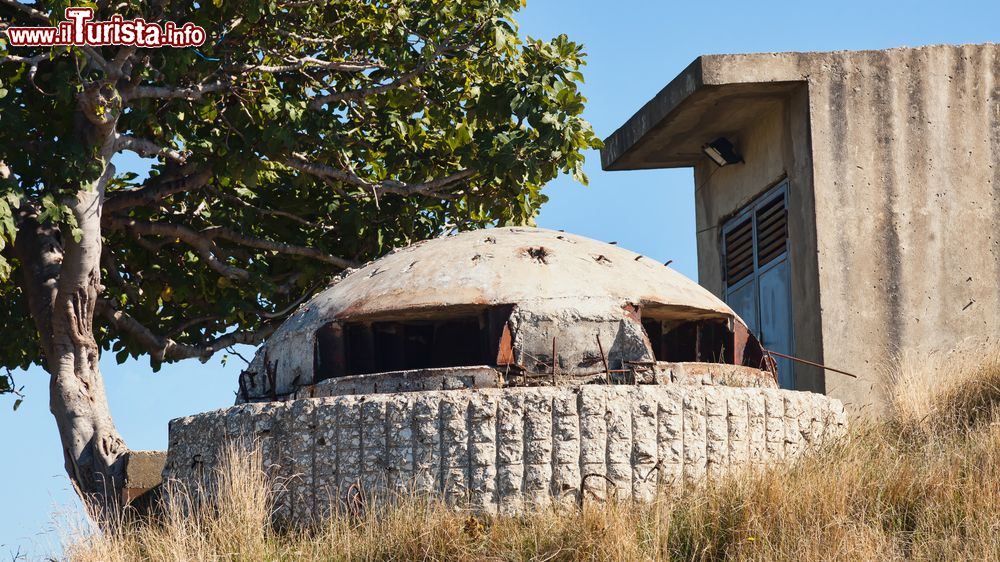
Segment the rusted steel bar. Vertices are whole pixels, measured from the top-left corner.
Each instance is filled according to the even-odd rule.
[[[556,373],[558,362],[557,352],[556,345],[556,339],[557,338],[553,337],[552,346],[552,377],[551,381],[553,386],[556,386]]]
[[[848,376],[854,378],[858,378],[857,375],[838,369],[826,366],[815,362],[780,353],[775,351],[767,350],[766,353],[816,367]]]
[[[596,335],[597,343],[600,353],[602,362],[606,375],[606,380],[607,384],[611,384],[611,375],[608,364],[599,335],[599,334]]]

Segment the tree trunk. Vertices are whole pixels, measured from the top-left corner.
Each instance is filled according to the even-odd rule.
[[[50,379],[50,409],[56,420],[60,434],[67,472],[84,501],[98,514],[111,512],[120,507],[124,477],[124,462],[127,449],[111,418],[99,365],[99,349],[93,333],[95,304],[102,289],[100,282],[100,257],[102,241],[100,221],[104,187],[113,173],[113,166],[108,165],[104,174],[93,184],[83,187],[69,205],[76,219],[78,232],[68,236],[52,225],[42,225],[30,214],[23,215],[14,247],[22,266],[22,282],[40,338]]]
[[[50,375],[50,409],[55,416],[63,448],[66,469],[84,501],[101,512],[113,512],[120,507],[124,483],[126,446],[112,421],[97,360],[96,346],[71,344],[65,345],[57,361],[59,370]]]

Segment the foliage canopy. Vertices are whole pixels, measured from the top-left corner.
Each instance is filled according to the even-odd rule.
[[[522,0],[275,1],[125,2],[44,1],[28,4],[2,0],[0,17],[13,25],[54,25],[68,5],[93,7],[100,21],[118,12],[122,17],[195,23],[205,28],[209,39],[199,48],[69,47],[22,48],[0,41],[0,322],[6,333],[0,344],[0,366],[24,367],[44,361],[37,324],[30,322],[29,276],[13,245],[27,218],[57,230],[58,241],[91,235],[79,225],[69,205],[82,189],[103,189],[101,280],[93,333],[101,348],[114,352],[119,361],[149,353],[154,364],[189,357],[205,358],[234,343],[258,343],[284,315],[343,270],[401,245],[454,230],[531,222],[545,198],[540,188],[562,171],[583,181],[583,152],[600,144],[582,115],[582,48],[563,35],[548,41],[519,38],[513,17]],[[114,171],[108,156],[127,152],[154,159],[148,179]]]

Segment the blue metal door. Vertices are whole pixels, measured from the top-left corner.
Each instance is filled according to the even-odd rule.
[[[725,300],[757,336],[765,349],[791,355],[794,341],[792,328],[791,307],[790,267],[788,261],[787,204],[787,180],[750,204],[723,226],[722,247]],[[794,388],[794,374],[792,361],[775,357],[778,365],[779,383],[782,388]]]

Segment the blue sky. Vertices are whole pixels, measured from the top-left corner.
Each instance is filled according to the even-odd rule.
[[[707,2],[560,0],[530,0],[519,18],[522,33],[544,39],[563,33],[584,44],[589,55],[584,90],[589,99],[586,114],[600,136],[606,137],[698,55],[712,53],[870,49],[943,43],[979,43],[999,40],[1000,3],[995,0],[934,2],[857,1]],[[607,240],[671,264],[679,271],[696,279],[692,173],[689,169],[603,173],[597,153],[588,156],[589,188],[560,177],[545,189],[552,200],[543,208],[538,225]],[[54,422],[47,410],[47,375],[38,369],[17,374],[17,382],[26,386],[27,398],[18,412],[12,412],[9,401],[0,400],[0,425],[4,458],[0,468],[0,560],[12,559],[17,552],[38,556],[58,551],[58,535],[51,531],[54,512],[74,510],[77,503],[65,475]],[[232,404],[240,360],[223,367],[218,356],[205,365],[191,360],[167,367],[154,375],[145,360],[116,365],[110,356],[102,361],[111,407],[120,431],[132,449],[164,449],[168,419]]]

